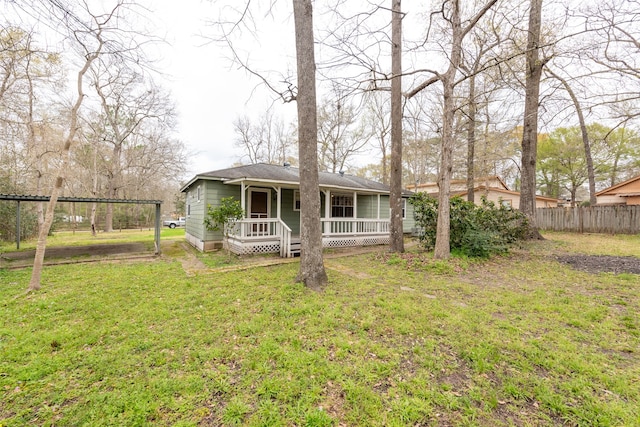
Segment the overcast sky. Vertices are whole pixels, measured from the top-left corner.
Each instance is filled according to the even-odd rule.
[[[212,42],[204,36],[214,36],[214,29],[206,22],[217,19],[222,7],[209,1],[189,0],[178,3],[173,0],[153,0],[150,7],[154,12],[152,19],[157,25],[158,36],[165,36],[167,43],[162,50],[164,58],[160,65],[164,72],[163,85],[170,90],[177,105],[179,114],[178,138],[184,142],[192,154],[187,178],[202,172],[229,167],[240,158],[242,152],[234,146],[233,122],[240,115],[247,115],[255,119],[267,108],[275,108],[278,114],[291,118],[295,111],[295,104],[284,105],[280,102],[273,103],[273,96],[264,89],[256,78],[252,78],[244,71],[233,66],[229,58],[230,52],[221,44]],[[282,19],[265,19],[261,24],[261,37],[259,43],[251,38],[240,48],[254,63],[264,63],[267,58],[279,67],[293,58],[291,52],[294,37],[288,30],[291,20],[284,13]]]

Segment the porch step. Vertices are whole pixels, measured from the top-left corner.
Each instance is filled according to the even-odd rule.
[[[298,238],[292,238],[290,246],[290,253],[292,257],[299,257],[300,255],[301,246],[300,239]]]

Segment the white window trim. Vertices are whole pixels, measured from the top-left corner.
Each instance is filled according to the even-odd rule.
[[[296,201],[300,203],[300,190],[294,190],[293,199],[293,211],[300,211],[300,207],[299,205],[296,209]]]
[[[329,199],[331,218],[355,218],[356,210],[355,206],[356,200],[352,193],[331,193]],[[333,206],[341,206],[344,208],[351,207],[353,212],[352,216],[348,217],[344,216],[345,217],[333,217]],[[347,205],[333,205],[333,201],[334,197],[346,197],[351,198],[352,202],[351,206]]]
[[[271,190],[269,189],[257,188],[250,188],[248,191],[249,195],[248,196],[248,202],[247,200],[248,205],[247,214],[248,218],[251,218],[251,214],[252,212],[251,207],[252,193],[255,192],[259,192],[266,193],[267,195],[267,218],[271,218]]]

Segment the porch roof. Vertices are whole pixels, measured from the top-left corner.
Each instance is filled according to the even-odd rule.
[[[239,185],[243,182],[247,184],[272,185],[279,185],[294,188],[299,187],[299,176],[300,172],[298,168],[260,163],[260,164],[247,165],[224,169],[198,174],[181,189],[183,193],[198,179],[210,180],[220,180],[227,184]],[[348,174],[319,172],[319,184],[321,188],[389,194],[390,189],[387,185],[374,181]],[[403,190],[403,194],[409,195],[413,193]]]

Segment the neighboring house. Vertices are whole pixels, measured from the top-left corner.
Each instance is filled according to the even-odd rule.
[[[483,196],[497,205],[498,204],[508,205],[514,209],[519,209],[520,199],[520,194],[519,192],[507,190],[499,188],[488,188],[484,186],[479,186],[474,188],[474,203],[480,205]],[[536,195],[536,208],[558,207],[558,199]],[[465,199],[468,193],[469,192],[465,191],[458,194]]]
[[[500,188],[508,191],[509,189],[502,179],[497,176],[491,176],[489,177],[485,177],[474,179],[474,186],[483,185],[489,188]],[[407,189],[416,192],[426,192],[429,194],[438,194],[439,191],[438,182],[429,182],[427,183],[407,186]],[[463,192],[467,191],[467,180],[451,180],[450,185],[450,190],[452,195],[458,195]]]
[[[206,251],[222,247],[224,236],[223,232],[207,230],[204,221],[208,205],[215,207],[224,197],[233,197],[239,201],[245,212],[245,218],[232,225],[229,230],[228,247],[236,254],[265,253],[279,253],[284,257],[290,257],[299,252],[300,212],[299,169],[285,165],[253,164],[214,171],[196,175],[181,190],[186,196],[187,215],[186,226],[186,239],[199,250]],[[319,172],[321,203],[322,241],[324,247],[340,247],[383,244],[389,244],[389,186],[352,175]],[[408,234],[414,227],[412,206],[406,200],[412,193],[403,194],[403,228]]]
[[[494,176],[492,177],[485,177],[474,180],[475,185],[474,190],[474,202],[477,206],[481,204],[482,197],[497,204],[504,204],[510,206],[514,209],[519,209],[520,199],[520,193],[515,191],[511,191],[501,178]],[[466,180],[451,180],[451,195],[462,197],[466,199],[468,194]],[[438,186],[436,182],[432,183],[420,184],[416,186],[407,186],[408,189],[420,192],[424,191],[436,198],[438,194]],[[558,207],[558,199],[536,195],[536,208],[553,207]]]
[[[596,193],[597,205],[640,205],[640,175],[615,185]]]

